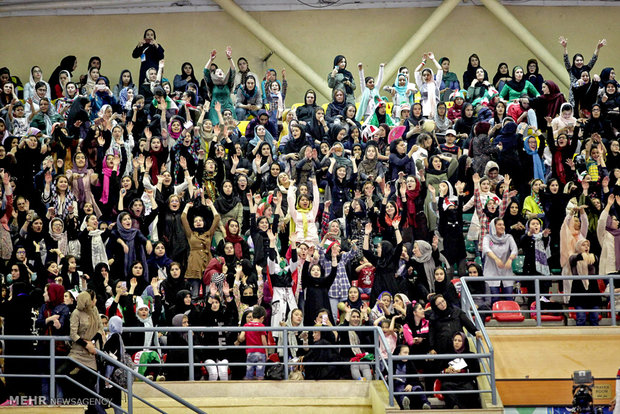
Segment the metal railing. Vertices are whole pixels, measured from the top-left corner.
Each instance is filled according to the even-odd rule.
[[[615,286],[620,286],[620,275],[565,276],[554,275],[544,276],[531,276],[513,275],[515,276],[495,277],[486,276],[482,277],[464,277],[460,279],[462,283],[461,296],[466,289],[471,300],[467,303],[462,299],[463,310],[475,309],[480,314],[484,316],[496,313],[512,313],[517,312],[512,310],[485,310],[477,309],[474,305],[474,298],[512,298],[517,297],[534,298],[534,309],[520,309],[521,314],[535,315],[536,325],[541,327],[543,314],[556,314],[561,315],[592,312],[611,314],[611,326],[617,326],[616,314],[616,299]],[[570,280],[586,280],[595,281],[600,279],[606,280],[608,284],[608,292],[596,293],[555,293],[541,292],[541,283]],[[521,293],[517,292],[505,293],[471,294],[466,282],[497,281],[513,280],[521,282],[534,281],[534,293]],[[560,297],[599,297],[608,299],[609,309],[568,309],[542,309],[541,304],[543,297],[549,298]]]
[[[100,373],[68,356],[56,355],[56,341],[71,341],[71,337],[55,336],[2,335],[0,335],[0,341],[8,341],[12,340],[23,341],[49,341],[49,355],[1,355],[5,359],[27,358],[32,359],[49,359],[49,374],[24,374],[0,373],[0,377],[11,378],[49,378],[49,401],[56,402],[56,384],[59,379],[65,379],[82,390],[103,402],[105,400],[112,407],[128,414],[133,413],[133,398],[137,399],[160,413],[165,414],[166,412],[139,396],[133,393],[133,387],[134,377],[142,381],[194,412],[200,414],[206,413],[172,392],[164,388],[101,351],[96,349],[96,355],[109,363],[123,370],[127,376],[127,388],[122,387]],[[100,379],[127,394],[127,410],[106,399],[100,394],[90,389],[69,376],[70,375],[56,373],[57,362],[67,360]]]
[[[455,377],[466,374],[423,373],[412,375],[394,375],[394,360],[443,360],[461,358],[463,354],[420,355],[398,356],[392,355],[388,342],[381,328],[374,326],[336,326],[288,327],[205,327],[192,326],[188,327],[126,327],[123,332],[180,332],[187,333],[187,346],[160,345],[149,347],[149,350],[156,350],[162,354],[169,350],[182,349],[187,351],[188,363],[160,363],[136,364],[136,367],[188,367],[188,380],[195,381],[195,368],[200,367],[217,366],[219,363],[195,362],[194,354],[199,350],[212,350],[262,348],[281,351],[284,379],[288,379],[293,366],[340,366],[369,365],[374,367],[374,378],[383,382],[388,390],[390,406],[394,406],[394,396],[409,394],[435,394],[434,390],[411,392],[395,392],[394,385],[395,378],[419,377]],[[120,386],[101,374],[70,358],[55,355],[55,340],[70,340],[67,337],[33,336],[0,336],[0,340],[17,340],[50,341],[50,355],[36,357],[50,359],[50,373],[34,376],[40,378],[50,378],[50,399],[55,400],[56,384],[59,378],[66,379],[95,397],[101,397],[97,393],[86,388],[67,375],[56,374],[57,360],[69,360],[127,395],[127,411],[110,401],[110,405],[128,414],[133,411],[133,399],[135,398],[157,411],[164,412],[133,392],[132,385],[136,379],[142,381],[193,411],[199,413],[204,413],[200,409],[185,401],[180,397],[101,351],[97,350],[97,354],[100,358],[124,371],[128,377],[126,388]],[[220,332],[224,329],[228,332],[268,331],[279,333],[279,338],[286,338],[278,344],[265,346],[243,345],[196,345],[192,334],[202,332],[213,333]],[[373,344],[345,345],[341,344],[321,345],[312,344],[290,345],[287,340],[289,332],[312,331],[345,333],[352,330],[359,332],[372,332]],[[374,361],[299,361],[289,359],[291,348],[316,349],[326,349],[358,348],[374,353]],[[482,331],[488,351],[484,352],[480,341],[477,342],[478,353],[467,356],[478,359],[483,363],[481,372],[476,374],[489,376],[492,390],[467,391],[473,393],[492,393],[494,405],[496,400],[495,382],[493,360],[493,351],[483,326],[476,327]],[[266,365],[266,364],[244,362],[228,362],[228,367]],[[0,373],[1,377],[34,377],[32,375]],[[144,350],[142,346],[124,346],[127,351]],[[5,355],[4,358],[31,358],[32,356]],[[381,356],[381,346],[388,351],[386,359]],[[464,391],[441,391],[445,394],[458,394]]]

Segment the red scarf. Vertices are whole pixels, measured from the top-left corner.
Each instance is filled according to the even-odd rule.
[[[229,223],[227,223],[225,227],[226,233],[225,241],[233,244],[235,252],[235,256],[239,259],[243,259],[243,251],[242,246],[243,238],[237,234],[238,235],[234,235],[230,234],[229,227]]]
[[[400,211],[397,204],[395,203],[393,203],[396,211],[393,218],[390,218],[388,214],[386,212],[385,217],[385,221],[388,227],[392,227],[392,223],[394,220],[399,221],[401,220]]]
[[[406,190],[406,194],[407,200],[406,204],[407,220],[408,224],[414,228],[417,228],[416,221],[416,211],[415,200],[419,195],[421,190],[420,187],[420,183],[416,177],[416,186],[414,190]]]
[[[100,199],[100,200],[103,204],[107,204],[109,196],[110,180],[113,170],[106,165],[106,166],[103,166],[102,171],[104,177],[103,180],[103,186],[102,195]]]
[[[563,158],[561,149],[558,148],[553,155],[553,160],[555,164],[557,173],[558,179],[563,185],[565,185],[567,181],[565,170],[563,162]]]

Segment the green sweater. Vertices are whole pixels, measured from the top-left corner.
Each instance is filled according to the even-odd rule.
[[[506,83],[502,89],[500,93],[500,98],[505,99],[503,100],[511,101],[519,99],[524,92],[530,97],[536,97],[540,95],[534,86],[530,82],[526,80],[524,89],[522,91],[518,92],[514,90]]]

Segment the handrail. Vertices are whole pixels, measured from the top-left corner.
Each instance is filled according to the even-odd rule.
[[[261,348],[282,350],[284,371],[284,378],[288,379],[290,365],[314,366],[328,364],[338,366],[375,365],[375,378],[383,381],[389,392],[389,404],[394,407],[394,396],[404,394],[394,391],[394,378],[407,377],[394,374],[394,358],[415,360],[428,359],[446,360],[462,356],[457,354],[394,356],[388,351],[386,359],[381,355],[380,348],[390,349],[388,342],[382,330],[376,326],[303,326],[295,327],[225,327],[230,332],[259,331],[283,332],[281,338],[287,338],[290,331],[326,331],[347,332],[353,330],[360,332],[373,332],[373,344],[347,345],[338,344],[330,345],[289,345],[287,340],[278,345],[256,346],[213,345],[201,346],[195,345],[188,334],[188,347],[170,346],[151,347],[148,349],[187,349],[189,357],[198,349],[228,349]],[[336,361],[298,362],[289,360],[290,347],[297,348],[350,348],[357,347],[374,352],[375,361]],[[132,387],[135,377],[193,411],[202,414],[201,410],[144,376],[135,371],[101,351],[97,349],[97,356],[123,370],[128,377],[126,389],[108,380],[110,384],[128,395],[127,412],[110,401],[112,406],[128,413],[133,412],[133,397],[157,411],[164,412],[133,393]],[[74,359],[63,356],[55,356],[55,340],[63,340],[70,341],[70,337],[37,336],[21,335],[0,335],[0,340],[11,340],[50,341],[50,355],[44,357],[50,359],[50,373],[39,377],[50,377],[50,398],[55,401],[55,383],[58,378],[65,378],[83,389],[87,389],[68,376],[56,374],[55,364],[56,359]],[[220,332],[222,327],[207,327],[192,326],[188,327],[128,327],[123,330],[127,332],[144,332],[153,331],[176,332]],[[194,380],[194,368],[200,366],[211,366],[217,363],[196,363],[191,357],[186,363],[146,364],[135,364],[139,366],[181,366],[188,367],[190,380]],[[489,353],[484,353],[480,347],[479,354],[471,354],[475,358],[481,360],[483,367],[486,359],[492,360],[492,346]],[[432,376],[445,377],[473,374],[416,374],[421,378]],[[104,376],[79,362],[73,361],[79,366],[92,372],[98,378],[106,380]],[[231,362],[229,366],[263,365],[261,363]],[[486,370],[475,375],[491,375],[491,382],[494,383],[494,370]],[[10,374],[0,373],[0,377],[22,376],[25,374]],[[492,392],[487,390],[477,390],[478,393]],[[422,393],[431,394],[435,391],[429,390]],[[86,390],[91,394],[101,396],[90,390]],[[21,357],[18,355],[8,355],[7,357]],[[142,348],[126,346],[127,349]],[[446,394],[459,392],[445,391]]]
[[[481,332],[483,337],[484,343],[488,350],[489,355],[488,363],[486,367],[487,371],[490,375],[490,386],[492,393],[492,404],[497,406],[497,392],[495,384],[494,350],[481,316],[478,311],[477,307],[474,304],[473,298],[467,285],[465,278],[462,278],[461,293],[462,310],[468,315],[473,314],[473,318],[472,318],[477,330]],[[482,344],[476,337],[476,349],[477,353],[482,353],[483,349]],[[483,361],[483,365],[487,361]]]
[[[608,312],[612,315],[611,320],[611,325],[616,326],[617,322],[614,316],[616,303],[615,282],[616,278],[620,282],[620,275],[586,275],[582,276],[544,275],[515,275],[513,276],[492,276],[474,277],[466,276],[461,278],[462,288],[466,286],[468,281],[503,281],[507,280],[530,281],[534,281],[534,293],[490,294],[480,294],[470,295],[470,297],[511,297],[518,296],[535,298],[535,306],[534,310],[528,309],[519,311],[522,313],[531,314],[536,314],[536,326],[542,326],[542,313],[554,313],[561,314],[581,312],[606,312],[606,309],[541,309],[541,297],[596,297],[608,298],[610,306]],[[540,281],[544,282],[564,280],[600,280],[598,279],[608,280],[609,292],[593,293],[543,293],[540,289]],[[480,314],[503,313],[510,313],[515,311],[507,310],[491,310],[481,310]]]

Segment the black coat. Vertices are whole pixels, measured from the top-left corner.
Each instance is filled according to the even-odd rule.
[[[302,270],[302,288],[305,289],[304,316],[304,325],[312,327],[315,323],[315,319],[320,309],[330,309],[330,305],[328,292],[336,277],[337,273],[337,266],[333,266],[329,275],[323,276],[323,271],[321,269],[322,277],[317,278],[310,276],[310,263],[305,261]],[[329,315],[331,319],[331,311]]]

